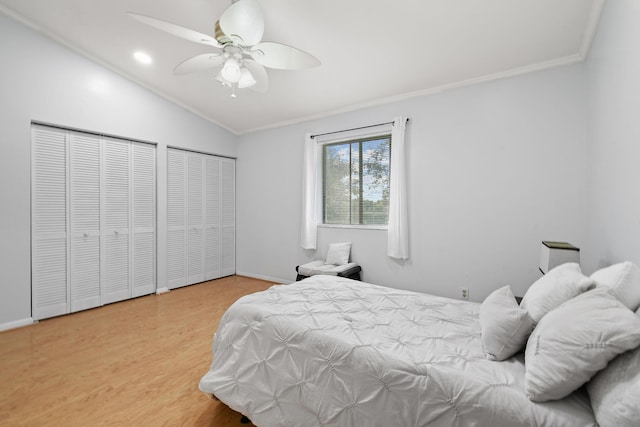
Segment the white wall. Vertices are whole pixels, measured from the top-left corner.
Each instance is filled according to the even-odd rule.
[[[640,195],[638,191],[640,180],[640,3],[636,0],[607,1],[586,67],[588,98],[589,175],[588,238],[583,266],[589,272],[607,265],[626,260],[630,260],[640,265]]]
[[[237,223],[238,271],[256,276],[290,281],[295,278],[294,266],[309,259],[322,257],[329,242],[348,241],[353,242],[352,259],[362,265],[364,279],[374,283],[456,297],[460,287],[469,287],[472,300],[480,301],[494,289],[507,284],[520,296],[539,275],[537,268],[541,240],[566,240],[581,247],[585,240],[586,176],[585,132],[586,118],[582,65],[576,65],[463,88],[278,129],[264,131],[240,137],[238,145]],[[411,259],[403,264],[386,257],[386,232],[377,230],[319,229],[319,254],[303,251],[299,246],[301,201],[301,164],[304,132],[318,133],[388,121],[399,115],[411,117],[407,132],[409,157],[408,174],[410,204]]]
[[[37,121],[157,143],[158,241],[158,287],[166,287],[166,246],[166,149],[168,145],[228,156],[236,156],[234,135],[73,52],[11,19],[0,15],[0,237],[0,329],[25,323],[31,315],[30,270],[30,122]]]

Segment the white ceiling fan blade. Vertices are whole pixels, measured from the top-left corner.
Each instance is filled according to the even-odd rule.
[[[127,15],[145,24],[178,37],[194,42],[203,44],[219,48],[221,47],[215,38],[211,36],[162,20],[143,15],[130,12],[126,12]]]
[[[207,69],[216,67],[221,65],[226,59],[224,55],[212,54],[209,53],[197,55],[184,61],[175,67],[173,71],[174,74],[179,75],[200,71]]]
[[[248,88],[257,92],[264,93],[268,91],[269,84],[268,75],[266,70],[263,66],[258,63],[254,61],[246,58],[243,62],[245,67],[249,70],[253,77],[256,83]]]
[[[225,35],[238,44],[245,46],[253,46],[261,41],[264,31],[264,20],[260,6],[256,0],[238,0],[226,9],[219,20],[220,26]]]
[[[320,61],[313,56],[297,48],[274,42],[262,42],[252,48],[248,53],[259,63],[267,67],[276,69],[291,70],[309,68],[320,65]]]

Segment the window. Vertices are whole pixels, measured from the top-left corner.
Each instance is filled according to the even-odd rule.
[[[359,225],[387,225],[388,219],[391,136],[386,135],[326,144],[322,146],[322,167],[323,187],[322,191],[323,209],[322,220],[324,224]]]

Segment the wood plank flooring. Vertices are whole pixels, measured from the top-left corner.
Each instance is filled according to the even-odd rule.
[[[34,325],[0,333],[0,426],[192,426],[241,427],[241,415],[220,402],[213,400],[198,390],[199,379],[207,372],[211,361],[211,344],[213,335],[225,310],[241,296],[268,288],[273,283],[237,276],[234,276],[174,290],[165,294],[147,296],[69,315],[42,321]]]

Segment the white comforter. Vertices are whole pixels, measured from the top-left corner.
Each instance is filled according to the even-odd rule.
[[[587,396],[582,390],[560,401],[539,404],[529,401],[523,391],[524,362],[521,355],[502,362],[491,361],[485,358],[481,348],[478,316],[479,304],[387,288],[338,277],[316,276],[291,285],[279,285],[262,292],[243,297],[230,307],[223,317],[213,341],[213,361],[210,371],[201,379],[200,389],[215,396],[232,408],[246,415],[258,426],[498,426],[596,426]]]

